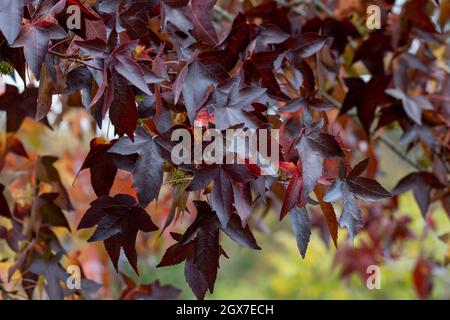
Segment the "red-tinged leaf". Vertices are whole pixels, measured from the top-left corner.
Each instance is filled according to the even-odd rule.
[[[254,7],[252,6],[245,11],[245,15],[248,17],[257,17],[261,18],[270,25],[276,25],[285,32],[290,33],[291,31],[291,25],[290,20],[288,16],[289,12],[289,8],[280,5],[275,1],[265,1],[260,4]]]
[[[130,139],[134,141],[134,132],[138,118],[138,113],[135,98],[132,89],[128,86],[123,78],[119,76],[115,76],[110,84],[113,86],[113,95],[110,107],[109,108],[109,113],[112,124],[115,126],[116,132],[121,134],[123,133],[127,134]]]
[[[327,158],[340,157],[345,157],[339,144],[336,140],[334,136],[329,134],[315,131],[306,135],[309,144],[312,149],[320,153],[323,157]]]
[[[4,193],[5,186],[1,184],[0,185],[0,216],[1,216],[12,219],[10,218],[12,218],[8,203],[5,197],[3,191]]]
[[[417,262],[413,271],[413,281],[417,294],[420,299],[427,299],[431,294],[433,289],[434,281],[433,271],[431,263],[423,257],[419,257]]]
[[[34,210],[38,210],[41,223],[57,227],[63,227],[70,231],[70,227],[66,218],[60,207],[59,207],[53,202],[57,199],[58,195],[57,193],[47,193],[41,195],[35,199],[33,204]]]
[[[112,64],[115,70],[132,84],[142,91],[147,95],[151,95],[152,93],[146,84],[145,76],[142,70],[136,62],[131,56],[138,42],[133,41],[120,46],[114,50],[114,55],[113,53],[114,61]]]
[[[358,197],[366,201],[376,201],[387,198],[391,197],[390,193],[383,188],[376,180],[370,178],[360,177],[354,177],[352,178],[346,178],[346,184],[350,192],[351,192]]]
[[[323,214],[327,223],[328,229],[334,244],[337,249],[338,226],[338,223],[334,209],[331,203],[324,202],[325,188],[323,185],[319,184],[315,187],[314,191],[318,201]]]
[[[300,35],[295,38],[293,43],[292,48],[294,54],[301,58],[305,58],[309,57],[313,55],[319,51],[326,45],[330,45],[332,42],[332,38],[325,36],[320,35],[316,33],[305,33]]]
[[[107,152],[114,144],[116,140],[109,142],[101,138],[93,138],[90,143],[90,150],[83,163],[79,171],[90,168],[91,184],[95,192],[98,197],[108,195],[113,184],[118,169],[111,154]]]
[[[67,36],[66,32],[58,25],[47,21],[39,21],[32,24],[27,24],[23,26],[17,38],[12,45],[12,47],[23,47],[24,53],[26,60],[36,77],[40,78],[40,69],[47,55],[49,40],[55,40],[62,39]]]
[[[354,55],[353,62],[354,63],[361,60],[373,76],[378,75],[384,75],[384,57],[385,53],[391,50],[391,37],[383,30],[376,30],[370,33],[369,38],[362,43],[356,50]]]
[[[308,95],[314,92],[316,84],[314,73],[310,66],[305,60],[301,59],[294,59],[293,63],[295,68],[298,69],[301,73],[303,77],[302,86]]]
[[[228,236],[242,247],[246,247],[257,250],[261,249],[257,244],[255,239],[248,225],[246,227],[242,227],[241,219],[235,214],[233,214],[228,223],[226,227],[222,229]]]
[[[385,91],[390,82],[391,76],[382,74],[372,76],[369,82],[365,83],[361,78],[346,78],[345,82],[349,89],[344,101],[340,114],[346,113],[354,107],[356,107],[358,117],[366,133],[369,134],[370,130],[375,114],[377,107],[382,105],[388,102],[390,98],[386,95]]]
[[[91,39],[82,41],[78,40],[73,42],[85,52],[91,56],[95,58],[102,58],[106,55],[108,50],[106,42],[100,38],[93,38],[95,39]]]
[[[16,87],[11,85],[6,85],[5,92],[0,97],[0,110],[6,111],[7,116],[6,123],[6,128],[7,132],[14,132],[19,129],[26,117],[29,117],[35,120],[37,110],[38,88],[28,87],[21,95]],[[47,119],[45,117],[41,122],[49,126]]]
[[[218,165],[214,166],[210,166],[202,167],[195,173],[192,181],[185,191],[191,191],[205,189],[213,181],[213,186],[211,192],[211,205],[221,223],[222,227],[226,227],[232,214],[234,200],[234,194],[232,185],[237,181],[243,183],[255,178],[255,175],[244,165],[235,165],[223,166]]]
[[[133,142],[127,137],[123,137],[108,151],[111,153],[115,153],[123,155],[139,154],[133,172],[133,181],[136,189],[140,204],[145,207],[153,200],[157,197],[160,188],[162,184],[163,174],[162,168],[164,160],[159,146],[149,134],[141,126],[136,129],[136,135]]]
[[[432,189],[440,189],[445,188],[445,185],[432,173],[421,171],[423,172],[414,172],[406,176],[400,180],[392,192],[393,195],[397,195],[405,192],[412,189],[415,199],[418,204],[421,211],[423,217],[425,217],[428,211],[429,206],[431,202],[431,198],[430,193]]]
[[[177,243],[168,248],[165,253],[157,267],[162,267],[174,265],[178,264],[182,262],[192,256],[194,252],[195,246],[194,242],[190,242],[184,245],[180,245]]]
[[[186,107],[189,120],[193,123],[198,111],[202,108],[206,101],[209,95],[209,91],[211,86],[217,85],[219,82],[213,75],[215,74],[210,72],[199,62],[195,61],[189,64],[187,74],[182,86],[182,93]]]
[[[245,82],[249,84],[255,82],[254,80],[261,80],[262,86],[267,88],[268,95],[280,100],[288,100],[289,98],[286,94],[282,92],[279,84],[274,74],[274,70],[273,63],[277,58],[279,54],[276,52],[258,52],[253,54],[250,58],[246,60],[244,64],[244,68]]]
[[[338,53],[342,54],[350,38],[359,38],[360,34],[356,28],[351,22],[344,20],[339,21],[331,17],[328,17],[322,20],[318,17],[315,17],[305,23],[302,27],[302,32],[306,33],[313,32],[317,32],[321,31],[324,36],[328,36],[333,37],[332,47],[337,49]]]
[[[10,63],[18,73],[24,82],[25,80],[25,76],[26,66],[24,54],[22,49],[18,48],[13,48],[7,45],[7,41],[0,31],[0,61],[6,61]]]
[[[223,169],[219,169],[215,178],[213,187],[211,191],[211,205],[213,209],[216,213],[223,227],[226,227],[231,217],[233,201],[233,191],[230,177],[228,175]]]
[[[349,173],[347,177],[349,179],[353,178],[358,177],[364,173],[367,170],[369,162],[369,158],[367,158],[360,162],[356,165],[354,167]]]
[[[139,230],[145,232],[150,232],[158,230],[158,226],[154,225],[146,211],[139,205],[133,197],[123,194],[119,194],[113,197],[106,196],[102,197],[92,202],[90,207],[81,220],[78,229],[89,228],[97,225],[95,232],[88,241],[104,241],[105,247],[116,270],[118,269],[118,259],[122,247],[127,258],[134,270],[138,273],[137,264],[137,257],[135,247],[136,236]]]
[[[213,24],[209,16],[209,13],[214,6],[218,0],[192,0],[190,4],[187,8],[187,14],[190,18],[193,25],[193,30],[190,31],[193,36],[198,39],[208,44],[213,45],[217,44],[218,38]]]
[[[302,198],[303,192],[303,183],[302,178],[298,172],[295,172],[291,178],[288,186],[285,192],[283,203],[280,214],[280,220],[282,220],[285,216],[287,214],[299,203],[303,205],[305,204]]]
[[[296,237],[297,243],[298,248],[302,257],[305,258],[306,253],[310,238],[311,234],[311,224],[309,218],[308,213],[305,207],[300,208],[295,207],[290,211],[291,225],[294,233]]]
[[[431,19],[426,13],[426,9],[427,1],[421,0],[417,1],[409,1],[406,3],[402,12],[402,15],[406,16],[407,18],[415,27],[427,32],[434,33],[436,32],[435,27]]]
[[[422,112],[425,110],[433,110],[433,105],[429,101],[429,100],[422,96],[410,96],[405,93],[399,89],[387,89],[386,93],[402,102],[402,105],[405,112],[414,122],[418,124],[422,124]]]
[[[240,78],[231,78],[230,80],[223,83],[215,90],[206,105],[210,111],[214,113],[215,119],[215,125],[218,130],[224,130],[230,127],[241,124],[243,123],[245,128],[257,128],[259,121],[248,112],[243,109],[247,108],[254,102],[261,98],[265,94],[266,90],[258,87],[241,87],[240,82]]]
[[[121,273],[121,275],[125,282],[126,287],[121,293],[120,300],[171,300],[176,299],[182,291],[170,285],[166,285],[162,286],[158,280],[156,280],[149,284],[142,284],[138,285],[131,279]]]
[[[22,157],[29,158],[29,157],[24,147],[24,146],[17,135],[13,133],[7,133],[6,138],[6,142],[5,155],[10,152]]]
[[[20,31],[22,25],[23,7],[28,4],[34,0],[3,0],[0,4],[0,29],[10,44],[14,42],[18,35]]]

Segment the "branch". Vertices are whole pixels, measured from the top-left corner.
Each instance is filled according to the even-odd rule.
[[[422,169],[415,163],[409,158],[406,156],[400,151],[389,141],[383,137],[379,135],[378,140],[379,140],[384,143],[387,147],[399,157],[407,163],[418,171],[422,171]]]
[[[231,22],[232,21],[234,20],[234,17],[227,11],[221,7],[219,6],[214,6],[213,9],[213,11],[225,19]]]
[[[87,64],[80,59],[76,56],[68,56],[64,54],[55,51],[49,50],[48,51],[49,53],[56,56],[69,61],[81,64],[81,65],[103,72],[104,70],[100,68],[93,66]]]

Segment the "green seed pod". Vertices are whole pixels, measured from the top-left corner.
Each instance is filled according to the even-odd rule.
[[[8,75],[12,73],[14,69],[12,65],[7,61],[0,61],[0,74],[3,75]]]

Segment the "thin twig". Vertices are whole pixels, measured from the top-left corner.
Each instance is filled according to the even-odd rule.
[[[399,157],[411,166],[417,170],[419,171],[423,170],[420,167],[409,158],[407,157],[400,151],[389,141],[388,140],[381,136],[379,136],[378,139],[379,140],[384,143],[387,147]]]
[[[74,56],[68,56],[66,55],[55,51],[49,50],[48,52],[51,54],[66,60],[77,63],[90,68],[103,72],[103,69],[87,64]]]

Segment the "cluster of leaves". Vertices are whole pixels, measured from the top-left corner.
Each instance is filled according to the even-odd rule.
[[[30,83],[22,93],[9,84],[0,98],[0,107],[7,115],[8,144],[4,151],[26,156],[25,150],[14,134],[27,116],[50,126],[47,115],[52,109],[52,95],[65,96],[80,102],[100,127],[109,119],[117,137],[110,141],[97,137],[92,140],[90,151],[80,169],[90,169],[92,186],[96,197],[77,228],[97,228],[89,241],[102,241],[116,269],[122,247],[133,269],[138,273],[135,243],[138,231],[149,232],[158,230],[145,208],[156,200],[166,177],[174,188],[173,209],[168,216],[164,230],[187,208],[188,198],[195,199],[196,218],[183,234],[172,233],[175,244],[168,247],[159,267],[185,262],[186,280],[199,300],[213,290],[221,255],[227,256],[220,244],[220,230],[242,246],[260,250],[251,231],[259,207],[276,208],[281,202],[280,220],[289,215],[301,255],[305,258],[312,228],[308,208],[320,208],[333,242],[337,246],[338,226],[347,229],[352,239],[364,225],[364,216],[357,201],[372,202],[392,197],[374,178],[377,170],[377,142],[384,143],[416,170],[399,182],[392,194],[396,195],[412,189],[424,217],[432,201],[441,201],[450,217],[448,178],[450,87],[449,67],[439,62],[449,53],[444,33],[447,16],[432,1],[409,0],[395,14],[391,1],[381,1],[384,18],[380,29],[371,32],[346,17],[331,17],[324,4],[268,1],[235,5],[236,15],[224,14],[215,0],[139,0],[96,1],[91,7],[76,0],[4,0],[0,5],[0,60],[8,62],[26,83],[27,65],[39,82],[38,89]],[[193,131],[211,128],[223,130],[233,127],[280,130],[280,170],[272,175],[261,175],[261,169],[251,164],[175,165],[171,158],[171,131],[180,127]],[[36,193],[34,201],[42,208],[37,214],[43,223],[33,226],[68,226],[61,211],[72,209],[50,158],[41,158],[37,181],[49,182],[59,191],[48,194]],[[47,273],[48,294],[54,297],[62,297],[58,272],[47,272],[58,267],[59,257],[54,255],[49,242],[41,246],[40,258],[29,258],[44,235],[50,241],[49,233],[39,229],[29,234],[34,243],[18,255],[16,270]],[[110,194],[118,169],[131,173],[138,198],[125,194]],[[74,4],[81,8],[81,29],[68,30],[66,7]],[[400,151],[385,137],[391,128],[399,128],[403,134],[399,143],[407,146],[407,153]],[[17,226],[1,233],[11,246],[17,248],[16,238],[24,234]],[[427,160],[417,164],[408,154],[413,149]],[[338,219],[332,203],[341,200],[342,211]],[[439,26],[430,17],[437,10],[440,15]],[[7,203],[2,206],[2,214],[10,217]],[[55,204],[61,197],[66,199],[65,207]],[[63,103],[63,112],[71,107]]]

